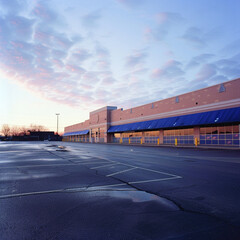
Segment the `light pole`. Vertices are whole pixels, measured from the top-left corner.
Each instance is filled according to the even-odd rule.
[[[57,117],[57,135],[58,133],[58,125],[59,117],[60,113],[56,113]]]

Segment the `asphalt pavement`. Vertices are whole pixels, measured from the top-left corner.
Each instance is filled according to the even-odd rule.
[[[59,142],[0,142],[0,240],[69,239],[122,239],[126,240],[139,239],[177,239],[234,240],[240,239],[240,150],[156,147],[129,146]]]

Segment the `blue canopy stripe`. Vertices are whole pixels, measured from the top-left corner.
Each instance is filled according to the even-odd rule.
[[[112,126],[108,129],[108,133],[112,133],[132,131],[150,130],[170,128],[185,127],[197,126],[202,125],[215,124],[232,123],[236,123],[240,122],[240,107],[235,107],[237,108],[232,108],[212,111],[199,113],[180,116],[166,118],[141,122],[130,123],[121,125]]]
[[[89,130],[84,130],[82,131],[71,132],[65,133],[64,132],[63,136],[69,136],[80,135],[84,135],[89,133]]]

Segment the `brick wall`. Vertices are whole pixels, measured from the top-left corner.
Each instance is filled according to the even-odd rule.
[[[176,102],[176,97],[174,97],[163,100],[158,101],[130,109],[123,110],[119,109],[111,112],[111,125],[117,125],[132,122],[142,121],[173,116],[202,112],[233,107],[236,107],[240,105],[240,78],[232,81],[224,83],[223,85],[225,88],[225,92],[219,92],[220,84],[210,87],[177,96],[179,103]]]

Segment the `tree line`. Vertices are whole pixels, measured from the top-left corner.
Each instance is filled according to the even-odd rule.
[[[7,124],[3,124],[2,127],[1,132],[5,137],[14,136],[21,136],[28,135],[29,132],[40,131],[45,131],[49,130],[45,127],[41,125],[39,125],[31,124],[30,127],[26,127],[22,126],[23,127],[13,126],[11,127]]]

